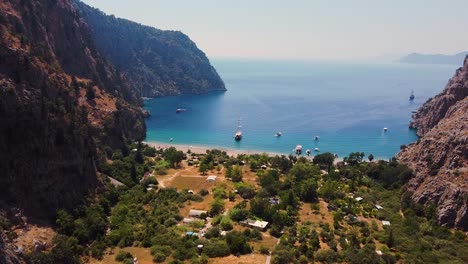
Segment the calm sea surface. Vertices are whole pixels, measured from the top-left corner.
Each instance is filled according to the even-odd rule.
[[[341,157],[355,151],[360,151],[382,158],[390,158],[398,152],[401,144],[406,144],[417,140],[415,132],[408,129],[411,114],[429,98],[439,93],[456,70],[456,66],[395,64],[367,64],[267,61],[232,60],[216,60],[212,62],[227,86],[228,92],[196,96],[185,96],[156,98],[146,102],[146,109],[151,111],[152,117],[147,120],[147,141],[167,142],[173,137],[173,144],[198,145],[245,150],[254,150],[289,154],[297,144],[303,145],[304,150],[319,148],[321,152],[329,152],[336,153]],[[235,143],[233,136],[237,129],[237,120],[240,116],[242,120],[243,140]],[[408,100],[413,89],[416,98],[412,103]],[[186,112],[175,114],[176,108],[186,108]],[[284,135],[278,138],[273,135],[280,130]],[[315,134],[321,138],[314,142]],[[384,127],[388,128],[387,133],[382,132]]]

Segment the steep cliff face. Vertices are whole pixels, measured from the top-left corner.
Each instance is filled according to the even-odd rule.
[[[165,31],[142,25],[123,19],[110,16],[77,0],[73,1],[92,30],[92,36],[99,50],[128,77],[133,86],[137,87],[143,96],[150,97],[168,95],[191,94],[199,94],[214,91],[225,91],[225,85],[206,56],[195,44],[189,37],[178,31]]]
[[[23,261],[16,256],[16,254],[11,246],[6,243],[4,236],[2,232],[0,232],[0,264],[17,264],[24,263]]]
[[[53,216],[57,208],[71,208],[98,185],[96,174],[97,147],[96,140],[117,146],[127,139],[143,139],[145,131],[143,118],[139,109],[133,106],[137,101],[135,94],[108,63],[102,58],[93,46],[88,30],[69,0],[8,0],[0,2],[0,184],[0,206],[17,206],[24,209],[27,215],[45,218]]]
[[[438,95],[423,105],[414,116],[411,126],[418,129],[418,134],[423,137],[398,154],[400,161],[408,164],[414,169],[415,177],[411,179],[407,187],[412,193],[413,200],[422,204],[434,203],[437,207],[439,223],[449,226],[468,230],[468,96],[468,57],[462,68],[458,69],[455,75],[449,82],[444,90]]]
[[[416,128],[419,136],[423,136],[431,129],[439,123],[439,121],[446,117],[449,109],[451,107],[461,100],[468,96],[468,65],[467,58],[464,62],[464,66],[456,71],[455,76],[451,79],[449,81],[444,90],[438,95],[428,100],[413,116],[413,120],[410,124],[410,127]]]

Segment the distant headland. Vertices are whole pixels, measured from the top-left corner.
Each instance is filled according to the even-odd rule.
[[[468,56],[468,51],[464,51],[456,54],[451,55],[439,54],[430,54],[412,53],[401,58],[399,62],[405,63],[420,64],[440,64],[459,65],[464,59],[467,54]]]

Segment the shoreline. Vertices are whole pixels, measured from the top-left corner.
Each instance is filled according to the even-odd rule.
[[[289,154],[273,152],[257,150],[252,150],[234,149],[225,147],[221,147],[204,145],[198,145],[180,144],[163,142],[151,141],[143,141],[143,143],[156,148],[157,149],[161,149],[166,148],[173,147],[180,151],[186,152],[189,150],[194,153],[199,154],[206,154],[206,150],[211,150],[215,149],[220,150],[226,152],[228,156],[236,156],[242,154],[266,154],[269,156],[279,156],[283,155],[288,156]]]
[[[243,154],[251,155],[254,154],[266,154],[271,157],[278,156],[289,156],[290,154],[267,151],[255,150],[247,150],[235,149],[224,147],[220,147],[204,145],[198,145],[180,144],[163,142],[151,141],[143,141],[142,143],[146,144],[157,149],[163,149],[173,147],[180,151],[183,151],[185,154],[189,149],[192,153],[201,154],[206,154],[206,150],[211,150],[215,149],[220,150],[226,152],[228,156],[235,156]],[[343,161],[343,157],[335,158],[334,163]],[[311,159],[316,155],[311,154],[310,156],[304,155],[299,156]],[[320,154],[319,152],[315,154]]]

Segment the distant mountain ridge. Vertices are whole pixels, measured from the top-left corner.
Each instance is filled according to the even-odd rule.
[[[100,52],[108,58],[127,78],[134,87],[139,90],[142,96],[148,97],[187,94],[201,94],[214,91],[226,91],[225,86],[218,74],[205,55],[188,36],[178,31],[169,31],[161,30],[109,15],[78,0],[72,0],[74,4],[90,28],[95,43]]]
[[[450,64],[457,65],[464,59],[467,54],[468,56],[468,51],[464,51],[453,55],[435,54],[430,54],[412,53],[400,59],[399,62],[407,63],[420,64]]]

